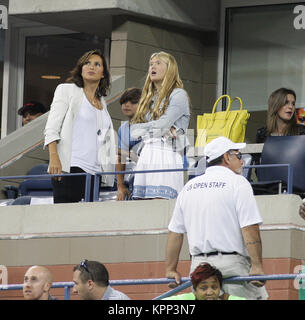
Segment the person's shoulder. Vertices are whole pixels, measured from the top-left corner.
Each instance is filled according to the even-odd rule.
[[[82,89],[73,83],[62,83],[60,84],[56,87],[56,92],[61,92],[59,93],[66,92],[71,92],[75,90],[80,90]]]
[[[79,88],[76,84],[72,83],[62,83],[58,85],[57,88],[63,88],[68,89],[75,88]]]
[[[197,175],[199,176],[196,176],[190,180],[186,182],[184,186],[179,194],[183,194],[184,192],[192,189],[192,187],[189,187],[195,183],[200,182],[201,182],[202,178],[202,175]]]
[[[298,135],[305,135],[305,125],[299,124],[297,124],[297,131]]]
[[[118,290],[114,289],[111,286],[109,291],[110,293],[108,300],[131,300],[126,294]]]
[[[231,170],[232,176],[239,184],[246,184],[251,186],[250,182],[248,181],[246,177],[243,176],[243,174],[238,174],[236,173]]]
[[[180,88],[174,88],[173,91],[172,91],[170,96],[172,97],[173,96],[187,96],[187,93],[184,89]]]
[[[123,300],[131,300],[127,295],[120,291],[116,290],[114,291],[115,293],[116,299]]]

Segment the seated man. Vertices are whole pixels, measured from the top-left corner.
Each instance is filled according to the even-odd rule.
[[[26,272],[24,278],[23,295],[25,300],[58,300],[58,299],[50,295],[49,291],[50,291],[52,283],[52,276],[50,271],[46,267],[40,266],[31,266]]]
[[[79,295],[82,299],[87,300],[131,300],[128,296],[121,292],[110,287],[109,282],[109,275],[107,270],[105,266],[100,262],[94,261],[83,260],[80,264],[75,266],[73,270],[73,281],[74,283],[73,292]]]
[[[116,167],[116,171],[126,171],[126,163],[132,161],[136,161],[137,156],[135,151],[140,140],[132,140],[130,137],[130,121],[135,114],[138,106],[138,103],[141,97],[141,90],[137,88],[132,88],[126,90],[122,95],[120,99],[120,103],[122,107],[122,112],[128,119],[128,121],[123,122],[118,131],[118,161]],[[124,200],[130,196],[130,193],[124,181],[124,174],[120,175],[117,175],[117,200]]]
[[[230,295],[226,293],[220,295],[222,287],[222,280],[223,280],[221,272],[219,270],[207,263],[200,263],[196,268],[191,275],[191,280],[193,287],[193,292],[178,295],[169,297],[162,300],[247,300],[244,298]]]
[[[18,110],[18,115],[21,115],[22,117],[22,126],[37,118],[43,114],[47,111],[44,105],[41,103],[34,101],[29,101],[31,102],[27,103],[22,107]]]

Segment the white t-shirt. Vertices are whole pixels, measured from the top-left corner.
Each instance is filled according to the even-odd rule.
[[[187,233],[188,241],[191,255],[216,251],[229,252],[237,252],[245,256],[249,256],[242,237],[241,228],[255,224],[261,224],[262,221],[250,183],[242,176],[223,166],[214,166],[207,168],[206,173],[193,179],[188,182],[180,193],[177,199],[173,215],[168,228],[171,231],[177,233]]]
[[[110,126],[110,120],[104,108],[101,111],[93,107],[84,94],[83,97],[83,101],[78,114],[74,122],[72,136],[72,143],[71,166],[81,167],[85,172],[93,174],[97,172],[101,172],[101,165],[99,157],[100,149],[104,141],[105,135]]]

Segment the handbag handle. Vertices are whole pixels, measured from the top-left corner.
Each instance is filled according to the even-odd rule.
[[[236,96],[237,97],[234,97],[231,101],[231,103],[235,101],[235,100],[239,100],[240,104],[240,111],[241,111],[243,107],[243,103],[241,98]]]
[[[229,95],[223,95],[219,97],[214,104],[212,111],[212,115],[216,114],[215,113],[216,107],[219,102],[220,101],[224,98],[227,98],[228,99],[228,103],[227,110],[231,109],[230,108],[231,102],[234,101],[235,97],[232,101],[231,98]]]
[[[227,98],[228,100],[228,104],[225,118],[227,118],[229,114],[229,111],[230,107],[232,100],[231,102],[231,97],[228,95],[223,95],[219,97],[214,104],[211,115],[211,121],[210,121],[208,126],[207,127],[209,130],[212,127],[216,117],[216,112],[215,114],[216,107],[219,102],[220,101],[224,98]]]
[[[238,100],[240,104],[240,111],[242,110],[243,104],[241,98],[236,96],[237,97],[235,97],[232,99],[230,99],[230,103],[227,108],[226,110],[225,119],[226,120],[228,119],[229,115],[229,110],[231,106],[232,102],[235,102],[233,101]]]

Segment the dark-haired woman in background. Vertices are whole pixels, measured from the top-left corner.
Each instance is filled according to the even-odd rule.
[[[264,143],[268,136],[284,136],[305,135],[305,126],[303,125],[297,124],[296,111],[295,105],[296,99],[296,95],[293,90],[284,88],[280,88],[273,92],[270,96],[268,100],[268,108],[266,126],[258,129],[256,139],[256,143]]]
[[[85,53],[78,61],[66,83],[58,85],[55,91],[44,133],[45,137],[45,144],[49,150],[49,174],[71,173],[89,173],[93,175],[97,172],[115,170],[115,144],[113,126],[104,97],[110,85],[110,76],[106,62],[100,50],[93,50]],[[81,201],[85,195],[85,176],[68,176],[60,178],[52,179],[54,194],[54,203],[77,202]],[[114,175],[102,176],[102,181],[108,186],[112,186],[114,181]],[[91,200],[94,193],[91,187]],[[91,177],[91,185],[93,188],[93,181]]]

